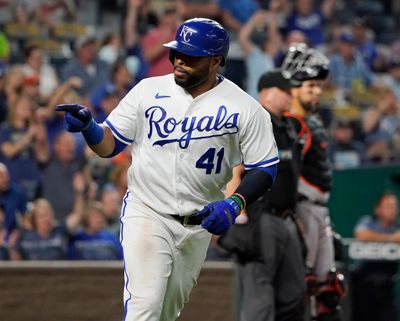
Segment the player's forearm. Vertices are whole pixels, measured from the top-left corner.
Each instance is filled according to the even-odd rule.
[[[244,168],[243,164],[237,166],[233,169],[232,178],[227,184],[226,186],[225,195],[228,197],[234,193],[240,184],[242,175],[244,172]]]
[[[380,233],[369,230],[360,230],[355,233],[355,237],[356,239],[361,241],[390,242],[392,241],[392,234]]]
[[[273,165],[268,168],[272,170],[268,170],[257,168],[252,170],[247,173],[241,181],[235,192],[243,197],[245,201],[247,206],[249,205],[265,194],[272,186],[276,175],[276,165]]]

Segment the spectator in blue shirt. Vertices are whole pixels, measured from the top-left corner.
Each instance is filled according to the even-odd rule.
[[[77,232],[72,238],[70,249],[70,258],[77,260],[118,260],[122,259],[122,249],[118,239],[115,235],[106,228],[106,219],[100,204],[92,203],[85,209],[82,220],[83,229]]]
[[[334,54],[330,57],[329,76],[330,81],[334,88],[339,88],[347,92],[357,88],[362,88],[364,89],[373,84],[373,75],[370,68],[365,64],[364,60],[360,54],[356,49],[356,45],[355,40],[352,34],[344,31],[339,37],[338,52]]]
[[[335,5],[335,0],[324,0],[319,9],[315,5],[314,0],[295,0],[294,7],[287,20],[286,32],[288,33],[294,30],[298,30],[302,31],[310,42],[312,46],[322,46],[324,43],[324,28],[326,20],[331,16]]]
[[[230,46],[227,58],[227,62],[224,71],[224,75],[239,86],[244,89],[246,88],[245,83],[247,72],[244,57],[245,56],[238,43],[238,34],[243,27],[260,7],[259,1],[253,0],[238,0],[234,1],[226,0],[219,0],[218,2],[221,12],[221,22],[228,32],[230,40]]]
[[[398,268],[398,263],[395,261],[361,261],[352,274],[353,296],[353,321],[382,321],[397,320],[396,316],[395,297],[394,291],[395,287],[395,278]],[[375,205],[373,214],[362,218],[357,224],[354,230],[354,235],[356,239],[362,241],[385,242],[393,242],[400,243],[400,225],[398,221],[398,201],[396,196],[392,193],[384,193],[379,199]]]
[[[10,231],[7,228],[5,224],[5,216],[4,205],[0,202],[0,261],[11,260],[15,260],[19,258],[18,253],[16,249],[16,244],[18,239],[19,233],[17,229]]]
[[[65,227],[56,224],[52,207],[46,199],[39,199],[35,201],[31,214],[32,229],[23,231],[17,246],[23,260],[62,260],[67,258],[68,240],[68,236]]]
[[[369,31],[366,22],[364,18],[359,17],[354,19],[352,26],[352,33],[354,36],[354,40],[356,44],[357,50],[363,58],[365,63],[372,69],[376,67],[379,68],[378,63],[379,62],[378,57],[378,51],[376,45],[370,40],[368,35]]]

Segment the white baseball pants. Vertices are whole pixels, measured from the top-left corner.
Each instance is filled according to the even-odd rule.
[[[184,226],[172,217],[158,214],[135,198],[129,191],[124,198],[121,217],[121,233],[120,237],[124,255],[124,277],[125,281],[124,294],[124,321],[175,321],[184,305],[188,300],[191,291],[196,282],[205,258],[211,235],[200,226]]]

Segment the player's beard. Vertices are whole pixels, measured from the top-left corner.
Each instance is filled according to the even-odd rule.
[[[180,86],[186,90],[189,90],[201,85],[202,84],[206,81],[209,75],[209,67],[208,65],[201,69],[197,72],[193,74],[186,73],[187,76],[184,78],[180,78],[174,77],[176,84]]]
[[[299,101],[302,108],[307,112],[312,113],[316,112],[316,111],[318,107],[318,103],[310,101],[306,102],[300,98],[299,97]]]

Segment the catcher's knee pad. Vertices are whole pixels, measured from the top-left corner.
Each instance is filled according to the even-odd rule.
[[[339,316],[338,311],[340,307],[340,301],[345,294],[345,280],[343,275],[335,270],[337,269],[332,269],[326,276],[325,280],[319,283],[315,296],[317,303],[317,320],[340,320]]]

